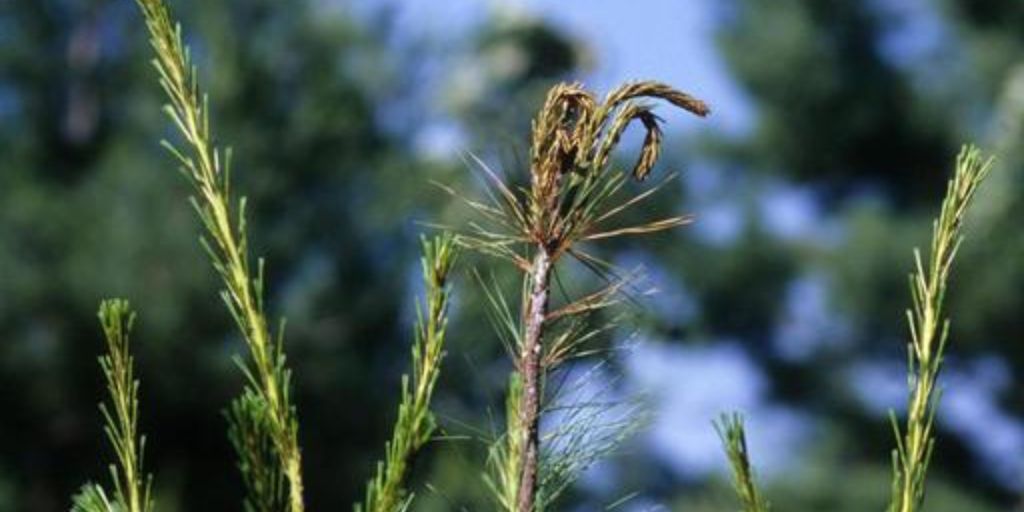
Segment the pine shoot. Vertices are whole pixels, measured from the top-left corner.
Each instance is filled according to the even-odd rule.
[[[165,141],[163,145],[175,156],[196,193],[190,200],[206,232],[201,241],[223,283],[222,298],[248,345],[251,363],[237,361],[247,379],[247,388],[232,406],[228,416],[232,423],[232,437],[236,448],[258,450],[253,452],[239,451],[239,465],[250,492],[246,505],[259,510],[280,510],[274,501],[255,502],[276,495],[268,490],[253,494],[252,479],[256,464],[263,464],[261,471],[271,471],[261,485],[265,488],[282,477],[287,483],[287,511],[300,512],[304,509],[301,455],[298,439],[298,420],[290,392],[291,371],[286,367],[283,343],[283,323],[277,337],[271,336],[263,305],[264,264],[261,258],[254,269],[250,261],[247,234],[245,197],[233,202],[230,187],[231,151],[221,151],[213,142],[207,98],[201,91],[188,48],[183,43],[180,25],[173,22],[168,9],[162,0],[137,0],[145,19],[155,57],[153,63],[169,102],[164,110],[185,141],[179,147]],[[276,459],[271,465],[259,451],[270,447]],[[241,433],[261,436],[239,444]]]
[[[896,440],[896,447],[892,452],[893,476],[889,512],[916,512],[924,501],[926,473],[934,448],[934,421],[940,394],[936,387],[949,331],[949,319],[945,318],[943,309],[948,281],[956,254],[963,239],[962,228],[966,212],[977,190],[990,171],[992,160],[982,158],[977,148],[969,146],[961,150],[938,217],[933,223],[932,242],[926,265],[919,250],[914,250],[915,268],[909,279],[913,305],[906,313],[910,332],[910,342],[908,346],[908,414],[905,426],[901,427],[894,413],[889,413]]]

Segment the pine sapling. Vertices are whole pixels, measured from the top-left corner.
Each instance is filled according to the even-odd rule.
[[[623,173],[611,172],[611,156],[627,127],[637,120],[647,132],[631,175],[639,182],[647,178],[660,154],[662,138],[658,117],[643,99],[661,99],[701,117],[710,112],[703,102],[663,84],[647,81],[628,83],[610,92],[602,102],[578,84],[558,84],[550,90],[544,105],[534,120],[530,154],[529,187],[524,190],[507,184],[484,166],[494,190],[490,203],[467,201],[481,216],[482,223],[475,223],[462,239],[468,246],[508,261],[525,273],[524,291],[518,321],[503,332],[513,338],[508,343],[516,365],[509,384],[508,430],[504,447],[492,451],[492,486],[504,511],[532,512],[544,509],[552,497],[538,494],[543,481],[540,430],[545,376],[559,364],[577,354],[582,342],[593,337],[591,330],[577,328],[581,317],[611,304],[623,283],[617,283],[553,310],[551,306],[552,279],[557,265],[564,256],[570,256],[605,275],[608,264],[582,249],[581,243],[620,236],[655,232],[686,224],[690,217],[678,216],[633,226],[611,227],[607,222],[650,196],[659,186],[630,197],[623,189],[627,179]],[[561,333],[552,333],[557,324],[568,326]],[[513,315],[499,313],[506,321]]]
[[[908,348],[908,380],[909,392],[906,424],[902,428],[894,413],[889,413],[896,440],[896,447],[892,452],[893,476],[889,512],[913,512],[920,510],[925,494],[926,473],[934,448],[934,421],[940,394],[936,387],[949,331],[949,321],[943,310],[948,281],[957,251],[963,239],[962,228],[966,212],[977,190],[990,171],[992,159],[983,159],[977,147],[968,146],[961,150],[938,217],[933,223],[931,247],[926,263],[919,250],[914,251],[915,267],[910,277],[912,308],[906,311],[910,333]]]
[[[231,438],[239,453],[239,465],[250,493],[246,500],[247,507],[257,510],[286,510],[300,512],[304,509],[301,455],[298,439],[298,421],[290,390],[291,371],[286,367],[283,343],[283,321],[276,337],[271,335],[264,310],[263,298],[264,266],[261,258],[254,269],[249,258],[246,218],[246,199],[242,197],[235,203],[230,188],[231,151],[222,151],[214,144],[206,95],[201,91],[188,49],[183,43],[180,25],[173,22],[168,9],[162,0],[136,0],[143,14],[155,55],[153,63],[169,103],[163,108],[184,140],[178,147],[166,141],[162,144],[175,156],[194,190],[191,202],[205,230],[201,241],[223,283],[222,298],[249,348],[250,362],[237,361],[247,380],[247,388],[230,408]],[[274,500],[282,494],[280,482],[286,482],[286,506]]]
[[[391,440],[385,445],[385,459],[378,463],[375,475],[368,483],[364,503],[355,505],[356,512],[395,512],[407,509],[414,495],[406,488],[413,460],[435,432],[436,422],[430,408],[434,388],[440,372],[448,321],[448,312],[451,291],[449,284],[450,275],[457,256],[454,237],[445,233],[431,240],[423,239],[421,263],[426,301],[417,305],[417,323],[411,351],[412,375],[403,375],[401,400]]]
[[[99,358],[109,396],[109,403],[102,403],[100,407],[105,423],[104,431],[115,453],[115,462],[108,466],[113,486],[113,493],[109,493],[99,484],[86,484],[73,499],[72,510],[76,512],[149,512],[153,507],[151,496],[151,476],[144,475],[143,462],[145,439],[138,431],[139,381],[134,378],[134,360],[130,350],[130,336],[135,320],[135,314],[126,300],[106,300],[101,303],[98,314],[106,342],[107,353]]]

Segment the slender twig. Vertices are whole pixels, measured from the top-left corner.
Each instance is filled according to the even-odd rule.
[[[992,159],[983,159],[976,148],[968,146],[962,149],[957,159],[955,172],[949,181],[939,216],[933,223],[931,247],[926,265],[919,250],[915,250],[915,268],[909,279],[913,306],[906,312],[910,333],[910,342],[908,346],[908,417],[902,430],[894,412],[890,414],[897,445],[893,452],[893,470],[892,495],[889,508],[890,512],[913,512],[919,510],[924,498],[926,474],[934,446],[934,421],[940,393],[935,386],[941,367],[949,330],[949,321],[943,310],[948,280],[956,254],[963,238],[961,232],[966,211],[991,167]]]
[[[255,271],[250,264],[245,213],[245,198],[240,198],[235,209],[230,190],[230,151],[220,151],[213,142],[206,96],[201,91],[187,47],[183,45],[180,25],[174,23],[163,0],[136,0],[145,18],[155,56],[153,61],[169,103],[164,109],[185,141],[180,148],[165,141],[164,145],[177,159],[196,192],[191,201],[207,233],[202,242],[223,282],[223,299],[248,345],[252,365],[239,363],[251,386],[240,400],[248,400],[250,405],[233,409],[267,417],[233,418],[252,423],[241,430],[266,434],[278,458],[275,467],[282,471],[288,483],[288,507],[291,512],[300,512],[304,509],[300,451],[298,443],[298,421],[289,390],[290,372],[286,367],[281,337],[271,337],[263,306],[263,262],[259,259]],[[240,452],[242,471],[254,461],[244,460],[248,455]]]
[[[412,348],[412,377],[404,375],[402,381],[402,398],[391,441],[387,443],[385,459],[378,463],[376,474],[368,484],[364,503],[355,506],[356,512],[394,512],[407,509],[413,495],[407,489],[407,482],[413,459],[434,434],[436,422],[429,408],[434,388],[440,372],[440,364],[444,354],[444,345],[448,322],[448,309],[450,298],[449,276],[456,259],[456,249],[453,236],[445,234],[430,240],[422,239],[423,253],[421,261],[427,303],[417,308],[418,315],[415,338]]]

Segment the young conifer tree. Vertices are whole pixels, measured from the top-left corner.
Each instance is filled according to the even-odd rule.
[[[391,440],[385,445],[385,458],[378,463],[375,475],[367,484],[364,502],[355,506],[356,512],[395,512],[408,509],[414,495],[407,489],[409,476],[414,458],[434,434],[437,424],[430,408],[434,388],[440,372],[448,323],[448,312],[451,296],[450,277],[457,258],[455,238],[448,234],[443,234],[431,240],[422,239],[421,266],[426,302],[417,302],[417,319],[411,352],[412,375],[402,375],[401,400]]]
[[[983,158],[977,147],[965,146],[958,155],[953,175],[948,181],[946,194],[938,217],[933,221],[931,247],[926,261],[919,250],[914,250],[914,269],[909,278],[912,306],[906,313],[910,334],[908,346],[908,405],[905,425],[901,427],[895,413],[889,414],[897,443],[892,455],[893,475],[889,512],[915,512],[920,510],[924,499],[927,469],[934,449],[934,421],[940,395],[937,385],[948,337],[950,321],[945,317],[944,306],[948,283],[954,261],[963,238],[962,230],[967,210],[991,168],[992,160]]]
[[[631,226],[614,226],[617,215],[648,198],[660,185],[633,196],[625,189],[627,175],[612,170],[612,155],[628,125],[638,121],[647,132],[631,175],[640,182],[647,178],[661,152],[662,136],[658,118],[645,99],[662,100],[701,117],[710,111],[703,102],[661,83],[647,81],[628,83],[610,92],[602,102],[578,84],[559,84],[552,88],[533,123],[528,188],[513,187],[483,166],[494,188],[491,203],[467,201],[482,217],[462,239],[468,246],[503,259],[524,273],[524,289],[517,320],[507,309],[504,300],[490,294],[498,309],[499,328],[514,359],[515,369],[510,378],[507,402],[507,431],[501,444],[492,448],[489,482],[503,511],[533,512],[545,509],[553,500],[558,463],[543,464],[540,424],[545,398],[545,377],[563,362],[578,355],[582,345],[596,335],[583,319],[586,315],[613,303],[624,282],[614,282],[604,289],[552,308],[552,278],[561,259],[569,256],[604,274],[608,265],[582,247],[587,242],[628,235],[651,233],[687,224],[689,217],[677,216]]]
[[[73,499],[72,511],[77,512],[150,512],[153,508],[151,493],[151,476],[144,474],[143,465],[145,438],[138,430],[139,382],[134,375],[134,360],[130,350],[130,336],[135,320],[135,314],[126,300],[104,300],[100,306],[98,315],[106,341],[107,353],[98,359],[107,385],[109,403],[99,405],[105,424],[104,430],[116,456],[109,469],[114,492],[108,492],[99,484],[86,484]]]
[[[249,361],[237,360],[246,378],[246,388],[229,408],[230,437],[238,453],[240,470],[248,491],[245,505],[248,510],[301,512],[304,508],[301,454],[298,439],[298,418],[291,394],[291,373],[286,364],[283,339],[283,321],[276,336],[271,334],[264,308],[264,266],[262,258],[253,267],[248,244],[245,197],[234,197],[231,190],[231,152],[221,150],[214,141],[206,96],[201,90],[188,48],[183,44],[181,26],[174,22],[164,0],[137,0],[146,23],[155,57],[152,61],[168,101],[164,109],[183,140],[177,145],[164,141],[164,145],[179,162],[182,172],[195,190],[191,202],[205,230],[201,242],[224,286],[221,296],[249,349]]]

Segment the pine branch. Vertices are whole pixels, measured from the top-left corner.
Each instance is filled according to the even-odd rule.
[[[539,431],[544,377],[553,368],[542,366],[543,342],[548,321],[551,281],[556,262],[578,242],[599,237],[594,235],[598,222],[621,205],[609,207],[608,203],[624,182],[620,175],[610,173],[608,167],[609,158],[626,126],[635,120],[641,121],[649,131],[633,174],[639,181],[646,177],[659,153],[661,140],[657,120],[648,108],[629,103],[617,111],[620,105],[632,98],[647,97],[667,99],[698,115],[705,115],[708,109],[700,102],[687,103],[672,101],[687,96],[669,87],[652,82],[639,82],[621,87],[611,93],[602,105],[598,105],[592,94],[577,85],[558,84],[550,91],[546,102],[534,123],[531,153],[531,188],[525,200],[529,223],[524,230],[533,246],[532,265],[528,273],[529,292],[523,304],[523,337],[516,368],[521,377],[522,393],[517,410],[519,443],[522,452],[516,504],[516,512],[533,512],[543,508],[537,497],[541,455]],[[623,233],[652,232],[677,226],[684,222],[664,222],[616,230]]]
[[[622,400],[614,398],[620,381],[607,373],[613,361],[601,359],[593,365],[579,365],[562,369],[560,374],[551,378],[549,397],[550,402],[542,411],[548,420],[541,439],[543,447],[540,477],[538,484],[538,509],[558,509],[553,504],[576,480],[585,471],[595,463],[614,453],[622,444],[647,425],[651,417],[645,398],[635,397]]]
[[[121,507],[110,501],[101,485],[89,483],[83,486],[79,492],[73,497],[72,508],[72,512],[120,512]]]
[[[487,472],[484,478],[489,489],[494,496],[499,510],[506,512],[516,511],[517,495],[522,474],[522,455],[524,451],[521,443],[524,437],[519,433],[522,426],[518,416],[522,392],[520,375],[514,371],[509,377],[506,400],[505,400],[506,428],[505,434],[490,445],[487,462]]]
[[[449,277],[457,257],[454,237],[445,234],[431,240],[423,239],[421,264],[426,294],[425,305],[419,303],[415,338],[411,349],[412,363],[412,376],[404,375],[402,381],[402,398],[391,441],[386,444],[384,460],[378,463],[375,476],[367,485],[365,501],[355,506],[356,512],[394,512],[406,510],[413,497],[407,489],[407,482],[413,459],[434,434],[436,423],[430,408],[434,388],[440,372],[440,364],[443,357],[450,296]]]
[[[173,22],[168,9],[162,0],[137,0],[145,19],[155,57],[153,63],[169,102],[164,109],[185,142],[178,146],[164,141],[164,146],[178,159],[183,173],[193,186],[195,194],[190,200],[206,232],[201,241],[223,283],[222,298],[248,345],[251,363],[239,363],[248,380],[248,388],[241,399],[246,405],[240,405],[247,415],[262,414],[266,417],[247,417],[248,425],[233,424],[237,431],[257,432],[268,437],[266,441],[273,449],[278,460],[272,467],[283,473],[288,485],[288,507],[291,512],[301,512],[304,507],[297,415],[290,394],[290,371],[286,368],[282,337],[271,337],[263,306],[263,263],[260,259],[253,270],[248,251],[245,197],[233,203],[230,191],[230,150],[222,151],[215,146],[211,132],[207,97],[201,91],[188,49],[183,43],[180,25]],[[273,505],[266,503],[256,508],[262,510]],[[229,418],[241,419],[232,413]]]
[[[927,265],[922,259],[920,251],[915,250],[915,270],[910,276],[910,285],[913,307],[906,312],[910,331],[910,342],[908,346],[908,417],[902,430],[894,412],[889,413],[897,444],[893,452],[893,476],[890,512],[913,512],[919,510],[924,499],[926,474],[934,448],[934,421],[940,394],[935,385],[940,372],[949,330],[949,321],[943,310],[948,280],[957,251],[963,239],[962,228],[965,215],[978,188],[990,171],[992,159],[983,159],[977,147],[967,146],[961,150],[938,217],[933,223],[933,235]]]
[[[130,335],[135,319],[135,314],[126,300],[107,300],[102,302],[98,314],[106,341],[107,353],[98,359],[107,384],[110,404],[101,404],[100,409],[104,418],[106,435],[114,451],[116,460],[109,468],[114,490],[111,499],[102,487],[96,484],[87,484],[73,499],[73,510],[84,512],[149,512],[153,506],[150,493],[151,477],[143,475],[143,455],[146,438],[138,433],[138,400],[139,382],[134,377],[134,361],[130,351]]]
[[[624,210],[641,202],[650,194],[631,195],[620,201],[628,177],[610,171],[611,157],[628,125],[640,121],[647,133],[631,175],[640,182],[648,176],[659,155],[662,142],[659,121],[649,106],[635,102],[644,98],[661,99],[701,117],[710,112],[704,103],[656,81],[628,83],[613,91],[601,102],[578,84],[559,84],[552,88],[533,123],[530,165],[530,187],[525,190],[509,186],[483,165],[493,187],[489,203],[466,201],[480,215],[483,224],[474,224],[461,241],[469,247],[513,263],[525,273],[524,288],[514,346],[515,374],[510,380],[509,395],[518,399],[508,405],[509,425],[502,448],[492,448],[489,481],[504,511],[533,512],[542,510],[548,503],[538,496],[543,470],[539,427],[544,399],[544,379],[558,364],[577,355],[581,343],[545,340],[554,322],[573,320],[616,302],[600,291],[550,312],[552,274],[561,257],[567,253],[579,257],[583,253],[574,249],[578,242],[661,231],[688,223],[689,217],[674,217],[635,226],[607,227],[607,222]]]
[[[272,427],[269,420],[272,416],[267,410],[267,402],[263,400],[250,388],[246,388],[241,395],[233,400],[230,407],[225,413],[229,424],[228,436],[238,458],[238,465],[246,490],[246,496],[243,501],[246,512],[275,512],[287,509],[287,484],[273,442],[274,437]]]
[[[732,472],[735,491],[740,501],[743,512],[768,512],[770,508],[769,503],[761,495],[756,485],[754,473],[749,456],[743,419],[741,415],[737,413],[724,414],[715,423],[715,427],[726,451]]]

